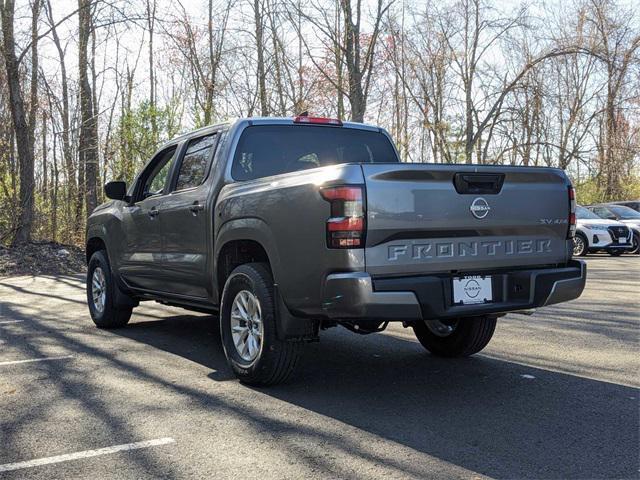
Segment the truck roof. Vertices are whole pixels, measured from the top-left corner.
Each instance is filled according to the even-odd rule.
[[[250,125],[292,125],[298,123],[294,123],[294,117],[245,117],[241,118],[229,119],[219,123],[213,124],[186,132],[164,143],[163,146],[167,146],[179,142],[188,137],[200,134],[205,134],[211,131],[217,130],[223,127],[235,125],[242,123],[247,123]],[[342,128],[350,128],[374,131],[382,131],[382,128],[373,125],[362,123],[346,121],[342,121]],[[334,125],[326,125],[328,126],[335,127]]]

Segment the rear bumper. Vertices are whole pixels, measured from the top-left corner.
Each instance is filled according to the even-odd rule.
[[[364,319],[398,321],[423,319],[450,318],[525,310],[563,302],[579,297],[584,289],[586,278],[586,263],[574,259],[567,267],[505,271],[491,274],[494,302],[474,305],[454,305],[452,301],[451,275],[434,275],[373,279],[367,273],[361,272],[332,274],[327,277],[323,292],[323,310],[328,317],[335,320]]]
[[[621,252],[633,250],[633,244],[621,244],[611,243],[603,246],[592,246],[587,249],[590,251],[603,251],[607,252],[614,251],[623,251]]]

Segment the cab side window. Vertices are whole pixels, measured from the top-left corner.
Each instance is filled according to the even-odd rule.
[[[175,189],[177,191],[196,187],[202,184],[206,177],[208,168],[216,142],[216,135],[214,134],[199,138],[193,139],[188,143],[186,150],[181,162]]]
[[[157,155],[151,165],[148,168],[150,173],[143,175],[143,183],[140,200],[154,195],[161,194],[164,190],[175,155],[176,151],[176,147],[174,146],[168,148]]]

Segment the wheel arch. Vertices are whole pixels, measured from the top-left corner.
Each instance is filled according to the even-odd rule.
[[[87,238],[85,244],[85,251],[86,261],[88,265],[92,255],[97,251],[104,250],[107,254],[107,258],[109,255],[107,244],[104,233],[101,228],[91,228],[87,233]]]
[[[275,283],[277,283],[281,273],[279,257],[271,230],[265,222],[256,218],[244,218],[226,222],[220,229],[215,242],[213,271],[214,275],[214,298],[219,299],[226,280],[233,269],[239,265],[252,262],[263,262],[269,265]]]

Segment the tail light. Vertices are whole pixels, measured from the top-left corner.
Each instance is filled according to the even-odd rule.
[[[294,123],[307,124],[329,125],[338,126],[342,126],[343,124],[341,120],[337,119],[322,117],[315,117],[303,115],[298,116],[294,117]]]
[[[327,243],[328,248],[360,248],[364,247],[364,243],[366,227],[365,216],[365,211],[363,199],[363,189],[359,186],[339,186],[320,189],[320,193],[323,198],[331,204],[331,217],[326,221]]]
[[[575,190],[571,184],[568,188],[569,208],[570,206],[568,223],[569,225],[567,238],[570,239],[574,238],[576,230],[576,197]]]

